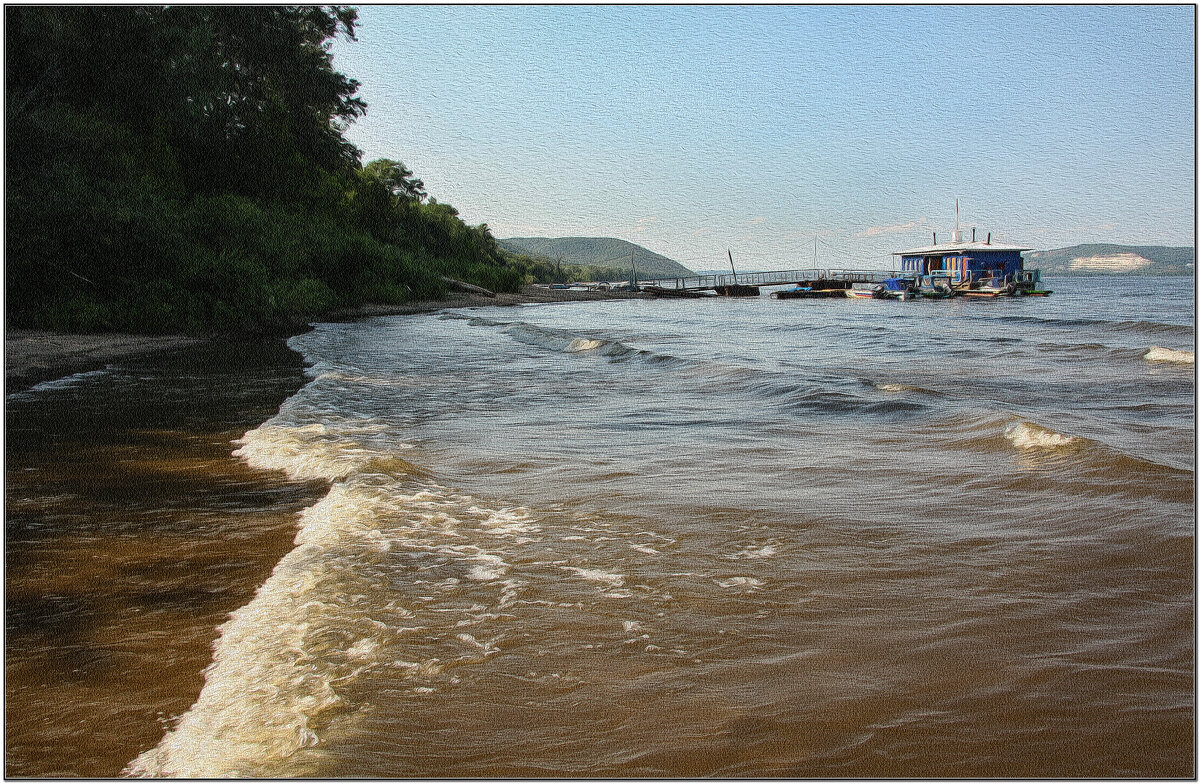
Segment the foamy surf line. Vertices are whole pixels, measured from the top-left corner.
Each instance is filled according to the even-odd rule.
[[[326,626],[339,595],[322,596],[318,587],[335,576],[330,571],[340,552],[354,546],[386,549],[387,543],[368,525],[373,515],[369,494],[357,493],[350,484],[337,481],[363,468],[369,460],[361,450],[340,448],[324,425],[288,426],[278,422],[279,415],[243,437],[234,453],[256,468],[282,470],[292,479],[324,478],[335,482],[326,497],[302,512],[295,548],[283,557],[249,603],[234,612],[219,629],[212,662],[205,670],[205,684],[196,701],[156,747],[141,754],[127,766],[122,775],[138,777],[248,777],[262,774],[262,766],[282,761],[300,749],[318,744],[319,720],[344,704],[333,684],[355,677],[377,646],[369,631],[349,646],[340,665],[311,651],[312,632]]]
[[[156,746],[134,759],[122,773],[137,777],[267,777],[303,775],[314,759],[297,760],[297,752],[319,746],[333,717],[353,722],[357,708],[355,685],[375,672],[393,684],[409,682],[412,693],[433,692],[452,666],[481,661],[498,652],[497,640],[480,640],[459,628],[479,623],[498,607],[512,606],[524,583],[512,575],[506,549],[529,541],[540,529],[524,509],[489,509],[466,497],[404,472],[404,463],[366,447],[347,434],[373,433],[373,424],[330,424],[286,425],[284,412],[243,437],[236,454],[255,467],[284,470],[292,479],[323,478],[333,481],[328,495],[301,513],[295,548],[283,557],[249,603],[234,612],[220,628],[201,694]],[[420,599],[397,590],[396,576],[417,562],[439,570],[442,582],[454,592],[470,589],[478,600],[446,617],[444,609],[425,610]],[[437,643],[436,656],[414,651],[408,634],[445,626],[447,631]]]
[[[88,379],[109,374],[111,370],[105,369],[82,372],[56,379],[40,382],[24,390],[11,393],[5,398],[12,401],[34,399],[38,394],[75,386]]]
[[[328,565],[325,546],[306,541],[284,557],[250,603],[231,614],[230,620],[220,627],[212,663],[205,671],[205,684],[197,700],[156,747],[138,756],[122,774],[143,777],[244,777],[261,775],[261,765],[287,758],[299,749],[318,744],[317,723],[323,714],[338,707],[342,702],[333,683],[356,674],[325,666],[307,650],[308,632],[327,606],[311,595],[312,587],[321,582]],[[305,521],[298,543],[310,529],[317,539],[329,537],[333,519],[345,504],[345,492],[337,487],[326,498],[303,513]],[[348,660],[369,653],[372,641],[365,636],[348,648]]]

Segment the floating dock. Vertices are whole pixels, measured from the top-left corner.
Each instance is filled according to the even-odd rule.
[[[638,290],[660,297],[691,298],[718,296],[746,297],[760,295],[763,287],[790,286],[794,287],[774,292],[770,296],[780,299],[808,299],[857,297],[887,299],[1022,296],[1046,296],[1053,292],[1039,289],[1040,276],[1037,270],[1019,270],[1006,275],[989,272],[977,276],[966,272],[955,276],[910,269],[896,271],[817,269],[707,275],[638,281]]]
[[[728,251],[731,274],[712,274],[651,280],[636,281],[636,274],[631,275],[630,285],[659,296],[758,296],[762,287],[792,286],[794,288],[773,292],[772,296],[781,299],[806,299],[840,297],[890,299],[1021,296],[1048,296],[1051,292],[1040,288],[1040,270],[1025,270],[1022,253],[1031,249],[1026,247],[992,242],[991,232],[980,242],[973,227],[970,241],[966,241],[958,220],[958,204],[956,200],[955,225],[950,242],[938,243],[936,231],[931,245],[893,253],[899,263],[899,270],[806,269],[781,271],[738,273],[734,267],[732,252]],[[814,239],[814,263],[816,259],[816,243]]]
[[[762,287],[783,286],[789,285],[824,292],[843,292],[849,289],[853,283],[880,283],[898,273],[888,271],[866,270],[803,269],[799,270],[700,275],[694,276],[638,281],[638,288],[662,296],[688,296],[684,292],[716,294],[723,296],[758,296]]]

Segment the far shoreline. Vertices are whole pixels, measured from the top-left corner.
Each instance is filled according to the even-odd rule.
[[[37,384],[103,368],[110,363],[136,356],[184,349],[204,344],[274,339],[270,336],[222,335],[203,336],[114,333],[71,334],[42,330],[10,329],[5,331],[4,364],[6,394],[27,389]],[[575,291],[528,285],[519,293],[487,295],[478,293],[454,291],[442,300],[421,300],[395,305],[370,304],[328,312],[308,323],[352,321],[367,317],[429,313],[458,308],[643,298],[649,295],[626,292]],[[290,334],[306,331],[307,325],[298,325]]]

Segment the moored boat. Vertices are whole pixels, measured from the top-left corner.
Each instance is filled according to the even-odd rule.
[[[797,286],[791,289],[777,291],[772,293],[771,297],[778,299],[809,298],[843,298],[845,295],[845,289],[839,288],[819,288],[811,286]]]
[[[954,296],[954,291],[947,278],[932,276],[917,278],[917,290],[921,298],[930,299],[946,299]]]
[[[1011,285],[999,285],[988,283],[983,283],[973,288],[964,288],[956,292],[961,296],[977,298],[992,298],[1002,296],[1013,296],[1016,288]]]
[[[881,298],[905,300],[916,298],[918,295],[915,279],[906,277],[894,277],[885,279],[882,283],[883,288],[881,294]]]
[[[845,298],[846,290],[851,284],[847,281],[822,277],[797,283],[793,288],[772,292],[771,297],[778,299],[838,298]]]
[[[877,283],[865,283],[855,282],[850,289],[845,291],[845,295],[850,298],[863,299],[881,299],[886,298],[885,291],[883,284]]]

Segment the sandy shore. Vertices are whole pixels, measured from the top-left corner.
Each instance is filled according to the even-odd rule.
[[[185,336],[153,336],[111,333],[107,334],[65,334],[33,330],[6,330],[5,335],[5,385],[8,392],[43,381],[93,369],[99,369],[117,359],[147,353],[184,347],[201,343],[205,339]]]
[[[11,392],[40,382],[90,370],[100,369],[112,362],[132,356],[185,347],[220,338],[118,334],[65,334],[33,330],[6,330],[5,336],[4,362],[6,391]],[[528,286],[519,294],[498,294],[494,297],[471,293],[453,292],[444,300],[411,302],[401,305],[368,305],[328,314],[320,320],[342,321],[371,316],[414,314],[452,308],[632,298],[645,297],[640,294],[558,290]]]
[[[398,315],[431,312],[449,308],[503,306],[538,303],[606,300],[614,299],[647,298],[647,294],[623,292],[577,291],[527,286],[518,294],[498,294],[493,297],[465,292],[451,292],[445,300],[411,302],[401,305],[366,305],[351,309],[330,313],[323,319],[331,321],[350,320],[363,317],[382,315]]]

